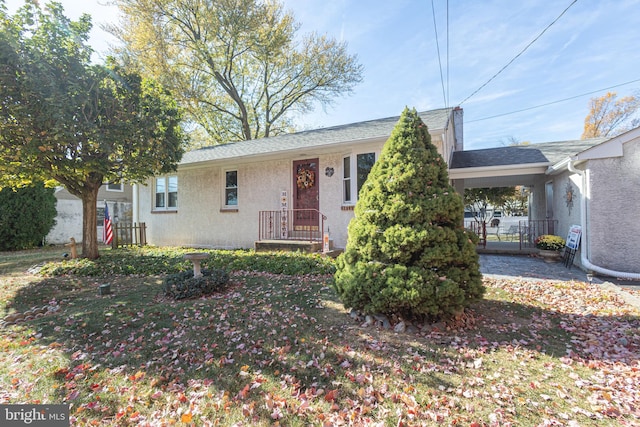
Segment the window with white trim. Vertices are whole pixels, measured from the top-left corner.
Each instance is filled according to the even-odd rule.
[[[163,177],[156,177],[154,189],[155,193],[154,206],[154,210],[177,210],[178,190],[178,176],[165,176]]]
[[[224,202],[224,206],[228,208],[236,208],[238,205],[238,177],[237,170],[230,170],[225,172],[225,183]]]
[[[343,202],[346,204],[355,204],[357,200],[359,192],[366,180],[376,160],[376,153],[371,152],[369,153],[361,153],[354,156],[345,156],[343,159]]]
[[[355,202],[352,200],[351,183],[351,156],[347,156],[343,158],[343,203],[350,203]]]

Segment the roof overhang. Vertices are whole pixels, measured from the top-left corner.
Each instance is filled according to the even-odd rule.
[[[311,146],[298,146],[267,152],[225,157],[212,159],[196,162],[182,163],[178,165],[178,170],[190,170],[215,165],[250,163],[261,161],[277,160],[281,160],[285,158],[305,158],[326,153],[335,153],[338,146],[344,152],[351,151],[353,147],[369,144],[378,144],[386,142],[388,139],[388,137],[378,137],[345,141],[333,142]]]
[[[449,175],[450,179],[465,179],[476,178],[501,177],[519,175],[537,175],[544,174],[549,166],[548,162],[543,163],[538,163],[511,165],[504,165],[481,167],[476,167],[449,169]]]
[[[515,165],[508,165],[477,167],[449,169],[449,176],[451,180],[464,180],[464,188],[471,188],[510,187],[520,185],[529,186],[534,185],[537,180],[544,175],[550,163],[546,162],[544,163],[535,163]]]

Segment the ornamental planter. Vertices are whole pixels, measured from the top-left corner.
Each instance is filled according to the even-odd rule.
[[[548,263],[552,263],[559,262],[561,258],[561,254],[560,251],[550,250],[539,249],[539,254],[543,259],[544,261]]]

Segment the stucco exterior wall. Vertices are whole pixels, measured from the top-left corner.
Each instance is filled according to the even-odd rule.
[[[554,217],[558,222],[557,228],[555,234],[566,239],[570,227],[575,224],[581,225],[580,208],[580,198],[582,182],[580,176],[569,172],[564,172],[553,177],[553,184],[554,192],[553,196],[554,212]],[[572,203],[567,204],[567,195],[568,189],[572,189]]]
[[[231,249],[240,248],[252,248],[259,235],[258,212],[266,210],[279,210],[281,192],[286,189],[289,199],[289,208],[293,207],[291,198],[293,194],[292,162],[298,158],[281,159],[235,165],[231,164],[178,171],[178,212],[152,212],[152,184],[140,188],[141,221],[148,222],[147,235],[149,243],[160,245],[177,245]],[[338,155],[318,156],[319,166],[315,184],[319,186],[320,211],[328,217],[325,226],[329,228],[333,239],[346,240],[346,232],[340,232],[351,216],[340,209],[342,181],[340,175],[340,164],[342,157]],[[238,209],[223,209],[224,175],[225,170],[238,170]],[[334,173],[330,178],[324,174],[327,167],[334,168]]]
[[[640,138],[623,144],[624,156],[592,160],[588,162],[587,175],[589,182],[588,207],[587,212],[589,232],[589,259],[595,265],[613,270],[636,273],[640,273],[640,226],[638,221],[640,209],[640,200],[637,195],[640,187]]]
[[[74,199],[58,199],[56,206],[57,213],[56,218],[56,223],[46,237],[47,244],[63,244],[69,242],[70,237],[74,237],[77,241],[81,241],[82,233],[82,201],[76,198]]]
[[[529,207],[529,217],[522,219],[539,220],[546,219],[546,205],[545,186],[548,179],[544,177],[538,180],[533,184]]]

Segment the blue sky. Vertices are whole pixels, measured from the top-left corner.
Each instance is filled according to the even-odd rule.
[[[426,110],[458,105],[484,84],[519,53],[569,6],[574,0],[537,1],[523,0],[449,0],[447,33],[447,1],[433,0],[444,83],[441,79],[431,0],[284,0],[286,7],[293,11],[303,31],[325,33],[348,43],[349,52],[357,55],[364,68],[364,79],[351,96],[338,98],[334,106],[300,118],[299,127],[310,129],[398,115],[405,106]],[[578,0],[533,44],[493,80],[463,103],[465,149],[489,148],[507,144],[512,139],[536,143],[580,138],[590,97],[606,94],[605,88],[639,80],[613,89],[621,96],[637,93],[640,88],[640,0]],[[90,42],[98,52],[106,52],[109,38],[100,28],[100,23],[117,21],[117,10],[105,0],[61,0],[68,17],[75,18],[82,12],[91,13],[95,26]],[[7,0],[8,10],[13,11],[23,1]],[[574,99],[538,108],[531,108],[573,97]],[[528,111],[506,114],[523,109]]]

